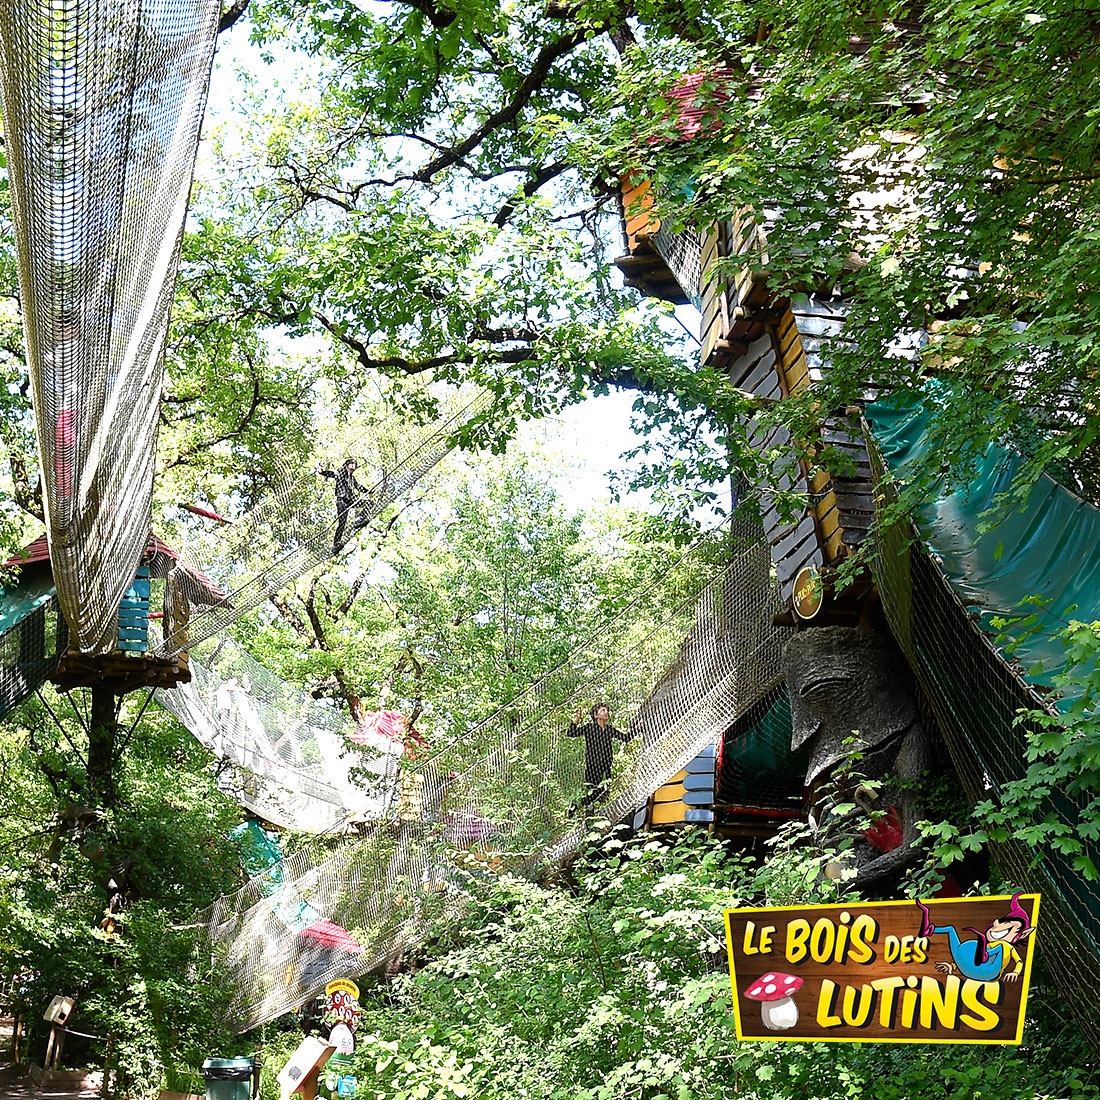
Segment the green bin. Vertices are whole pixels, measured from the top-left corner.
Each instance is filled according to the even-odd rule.
[[[251,1083],[253,1075],[253,1059],[248,1057],[218,1058],[214,1057],[205,1060],[201,1070],[205,1083],[205,1092],[206,1100],[249,1100],[251,1092]]]

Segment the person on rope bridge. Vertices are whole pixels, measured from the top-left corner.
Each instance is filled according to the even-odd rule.
[[[318,474],[335,480],[335,499],[337,522],[333,542],[333,553],[337,553],[345,543],[344,535],[347,525],[349,512],[355,503],[363,498],[366,491],[354,476],[359,464],[354,458],[347,458],[339,470],[320,468]],[[361,510],[360,521],[366,520]]]
[[[580,803],[580,807],[589,808],[599,802],[606,801],[610,788],[613,752],[613,739],[626,743],[633,739],[633,735],[621,732],[611,725],[608,704],[600,702],[592,706],[590,713],[590,721],[582,725],[583,708],[578,708],[566,733],[568,737],[583,737],[585,741],[585,793]]]

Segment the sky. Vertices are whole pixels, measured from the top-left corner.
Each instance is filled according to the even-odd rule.
[[[624,469],[621,455],[640,442],[631,427],[631,410],[636,394],[615,391],[571,407],[558,419],[525,425],[517,442],[534,441],[558,459],[558,489],[566,505],[576,511],[589,511],[606,506],[612,498],[608,471]],[[248,42],[248,23],[244,20],[219,39],[210,91],[206,129],[234,127],[246,92],[237,70],[243,68],[249,75],[253,92],[259,89],[273,96],[303,80],[300,57],[270,65],[264,61],[259,50]],[[699,314],[690,305],[676,309],[680,322],[690,331],[698,332]],[[640,492],[623,501],[633,508],[647,511],[651,505],[649,492]],[[668,321],[676,337],[683,336],[675,321]],[[205,153],[200,150],[200,167]]]

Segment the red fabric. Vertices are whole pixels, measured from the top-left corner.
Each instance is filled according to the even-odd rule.
[[[224,523],[230,522],[227,518],[211,510],[207,509],[191,504],[182,504],[181,507],[189,512]]]
[[[370,734],[379,734],[394,740],[404,740],[408,726],[407,718],[403,713],[394,711],[367,712],[355,731],[348,734],[350,739],[359,744],[366,745]]]
[[[71,492],[71,479],[73,459],[72,449],[75,442],[75,431],[72,410],[62,408],[59,412],[55,430],[55,449],[57,453],[55,464],[56,481],[59,495],[67,498]]]
[[[315,942],[328,949],[338,949],[353,954],[362,954],[364,949],[345,929],[326,918],[321,918],[300,931],[298,937]]]
[[[675,104],[670,114],[674,118],[677,131],[681,140],[689,140],[703,134],[711,134],[721,129],[722,121],[720,115],[721,107],[730,99],[725,87],[733,76],[729,70],[718,69],[710,72],[687,74],[679,80],[665,96]],[[654,142],[661,142],[662,138],[654,138]]]
[[[378,734],[405,743],[405,754],[413,759],[418,755],[417,750],[428,751],[428,746],[425,740],[408,722],[407,716],[400,712],[392,711],[367,712],[354,731],[348,734],[349,739],[358,744],[367,745],[369,735]]]
[[[891,806],[888,811],[872,823],[870,827],[863,834],[870,844],[877,850],[884,853],[897,849],[903,843],[903,833],[900,815],[896,807]]]

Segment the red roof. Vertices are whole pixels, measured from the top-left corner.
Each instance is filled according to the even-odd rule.
[[[147,550],[152,550],[155,555],[163,555],[173,561],[180,563],[180,567],[199,583],[202,588],[211,598],[211,602],[217,602],[224,599],[225,595],[215,583],[200,572],[181,560],[179,553],[171,548],[154,534],[150,534]],[[4,567],[17,567],[50,561],[50,557],[47,535],[44,533],[4,563]]]
[[[328,949],[339,949],[351,954],[360,954],[364,952],[363,948],[345,929],[326,918],[321,918],[297,933],[298,937],[304,940],[310,940]]]
[[[726,87],[733,75],[730,70],[720,69],[712,71],[685,75],[666,94],[664,98],[673,101],[676,128],[681,139],[688,140],[702,134],[714,133],[722,128],[721,107],[730,99]]]

